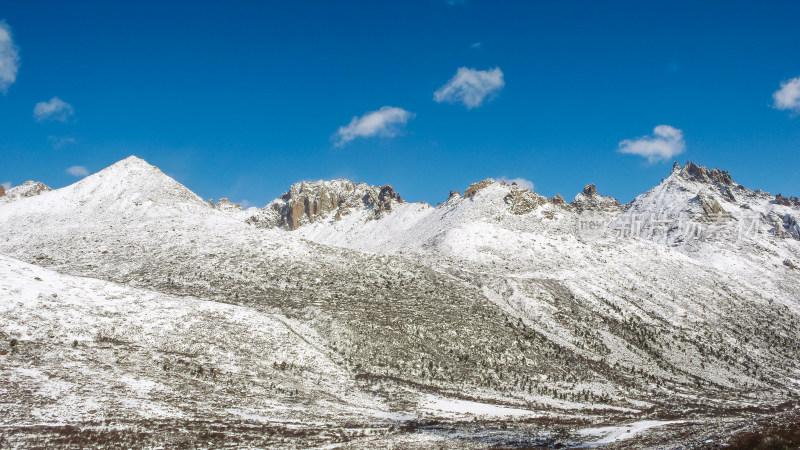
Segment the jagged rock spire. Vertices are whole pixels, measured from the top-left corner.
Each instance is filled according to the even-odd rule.
[[[571,205],[573,208],[579,212],[586,210],[615,211],[621,208],[620,203],[612,197],[608,197],[598,194],[597,190],[594,184],[587,184],[581,193],[577,194]]]
[[[686,166],[680,171],[679,175],[683,178],[692,181],[709,184],[714,183],[725,185],[731,185],[735,184],[728,172],[718,169],[709,169],[705,167],[697,165],[691,161],[687,161]],[[674,172],[674,166],[673,167],[673,174]]]
[[[800,207],[800,199],[797,197],[785,197],[779,192],[775,197],[775,203],[781,205],[785,206],[789,206]]]
[[[248,221],[260,227],[279,227],[292,231],[305,224],[313,222],[335,211],[334,219],[337,220],[348,214],[352,208],[371,208],[376,216],[391,211],[393,203],[403,203],[401,196],[395,192],[393,187],[389,185],[378,187],[368,185],[364,183],[357,183],[344,179],[327,181],[305,182],[294,183],[287,192],[283,193],[280,198],[272,202],[255,216],[251,217]]]

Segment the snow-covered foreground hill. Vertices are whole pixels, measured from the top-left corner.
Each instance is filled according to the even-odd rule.
[[[339,180],[298,186],[263,210],[213,206],[141,159],[131,157],[66,188],[8,199],[0,205],[0,368],[2,379],[0,436],[13,445],[99,444],[117,439],[148,445],[165,442],[205,445],[329,445],[463,446],[606,443],[635,446],[720,439],[769,419],[793,416],[800,401],[800,237],[796,229],[800,203],[735,185],[726,173],[689,165],[677,169],[657,187],[624,206],[588,187],[571,204],[487,179],[437,207],[403,202],[390,187],[375,188]]]

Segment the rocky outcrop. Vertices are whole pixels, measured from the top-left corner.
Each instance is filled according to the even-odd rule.
[[[49,187],[41,182],[27,181],[21,185],[16,186],[6,191],[1,185],[0,189],[4,194],[0,196],[0,203],[9,203],[24,198],[36,196],[53,190]]]
[[[735,185],[729,173],[719,169],[709,169],[705,167],[697,165],[690,161],[687,161],[686,166],[679,171],[679,176],[687,180],[709,184],[718,184],[726,186]],[[673,168],[673,174],[678,165],[676,162]]]
[[[561,194],[557,194],[551,198],[550,202],[556,205],[562,206],[566,206],[567,205],[566,201]]]
[[[479,191],[495,183],[495,179],[489,178],[482,181],[471,184],[466,190],[464,196],[468,198],[472,196]]]
[[[209,201],[211,204],[213,206],[220,210],[227,211],[241,211],[242,209],[241,204],[231,202],[228,198],[222,198],[214,205],[212,200]]]
[[[720,192],[724,199],[733,203],[736,203],[736,199],[730,186],[724,186],[720,191]]]
[[[780,193],[775,196],[774,202],[779,205],[794,207],[800,207],[800,199],[797,197],[783,197]]]
[[[547,203],[547,198],[527,189],[525,189],[515,184],[512,184],[510,192],[504,197],[504,201],[509,205],[510,212],[513,214],[520,215],[528,213],[532,211],[539,206]]]
[[[404,202],[389,184],[377,188],[363,183],[355,183],[345,179],[339,179],[330,181],[302,182],[292,185],[289,190],[250,218],[247,222],[266,228],[277,227],[289,230],[294,230],[305,224],[313,222],[335,212],[333,219],[338,220],[355,209],[367,208],[374,212],[375,217],[391,211],[394,204]]]
[[[378,195],[378,206],[377,208],[378,212],[385,211],[391,211],[392,202],[395,201],[398,203],[402,203],[401,196],[394,191],[393,187],[389,185],[384,185],[381,189]]]
[[[800,220],[795,216],[791,214],[787,214],[783,216],[783,226],[785,230],[789,235],[795,239],[800,240]]]
[[[715,221],[726,220],[730,218],[729,214],[724,209],[716,200],[700,192],[695,198],[694,201],[698,202],[702,208],[703,214],[703,218],[708,221]]]
[[[619,202],[612,197],[603,196],[598,193],[594,184],[590,184],[585,186],[582,192],[576,195],[575,199],[570,204],[576,211],[580,212],[586,210],[613,212],[621,210],[621,206]]]
[[[5,190],[4,186],[0,185],[0,197],[6,196],[5,195]]]

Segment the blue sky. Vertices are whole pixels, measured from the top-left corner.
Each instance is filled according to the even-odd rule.
[[[446,200],[448,191],[488,177],[524,178],[533,182],[538,193],[572,198],[587,183],[595,183],[600,192],[627,202],[668,176],[673,159],[723,168],[749,188],[800,195],[800,79],[800,14],[800,2],[509,2],[428,0],[387,2],[308,1],[174,2],[48,2],[30,0],[0,3],[0,21],[10,40],[0,43],[0,182],[20,183],[33,178],[57,188],[72,183],[86,170],[91,173],[133,153],[146,159],[205,198],[225,197],[262,206],[299,180],[345,177],[374,184],[392,184],[407,200],[435,202]],[[785,84],[779,101],[773,97]]]

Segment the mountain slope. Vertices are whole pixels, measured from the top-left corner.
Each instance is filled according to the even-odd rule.
[[[587,188],[571,206],[513,185],[484,180],[437,207],[402,202],[393,192],[341,182],[342,195],[330,196],[325,184],[302,186],[281,203],[279,216],[301,204],[303,218],[292,232],[276,222],[244,220],[253,213],[216,208],[142,160],[131,157],[69,187],[0,206],[0,253],[65,274],[95,278],[169,299],[192,297],[249,311],[267,326],[249,322],[219,333],[241,334],[241,345],[246,346],[250,327],[282,330],[278,320],[298,331],[316,361],[328,360],[327,372],[308,371],[333,378],[317,388],[300,379],[291,383],[310,417],[320,407],[314,401],[344,385],[353,396],[340,401],[342,414],[366,426],[383,417],[447,420],[457,435],[478,445],[517,442],[529,444],[552,442],[554,434],[538,434],[577,421],[585,425],[680,419],[701,426],[725,417],[735,423],[753,414],[776,414],[776,405],[795,405],[800,391],[800,282],[790,266],[766,267],[745,277],[704,257],[721,249],[738,264],[755,262],[724,241],[700,240],[708,252],[692,252],[695,247],[662,243],[645,235],[623,235],[614,227],[625,215],[660,205],[644,196],[625,208]],[[521,414],[538,421],[516,423],[511,431],[482,431],[461,420],[477,416],[485,421],[487,410],[499,416]],[[680,179],[661,196],[678,215],[688,207],[701,221],[704,211],[678,183],[697,183]],[[772,251],[794,254],[798,240],[784,237],[779,250],[761,250],[758,257],[773,258]],[[179,322],[154,323],[150,333],[174,327]],[[9,337],[19,335],[16,322],[1,329]],[[197,326],[217,320],[207,314],[196,319]],[[271,343],[250,351],[274,353]],[[262,384],[273,375],[256,375]],[[434,428],[435,436],[452,436]],[[410,435],[401,433],[390,438],[405,439]]]
[[[360,420],[372,413],[374,426],[380,425],[382,403],[371,395],[361,394],[350,376],[335,363],[315,334],[291,319],[242,307],[188,297],[176,297],[91,279],[66,276],[0,255],[0,292],[12,300],[0,304],[0,338],[4,343],[14,339],[14,345],[0,357],[0,372],[4,380],[0,403],[5,413],[0,424],[15,445],[32,444],[28,429],[37,428],[57,445],[71,430],[59,424],[79,424],[95,433],[109,432],[104,423],[114,422],[145,427],[148,440],[177,444],[187,437],[180,434],[202,430],[182,430],[192,420],[204,431],[217,433],[217,443],[246,436],[261,445],[273,445],[298,432],[318,434],[319,429],[339,429],[340,420]],[[324,434],[316,437],[321,443],[331,440]],[[295,431],[286,427],[286,423],[295,423]]]

